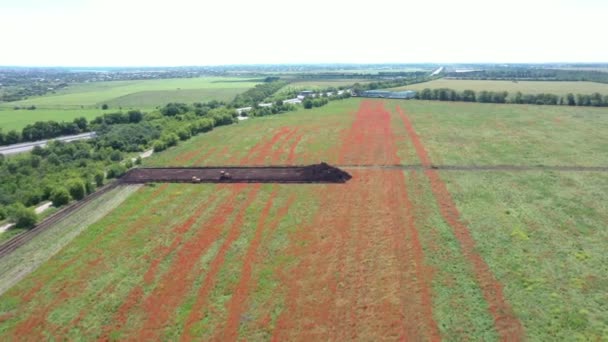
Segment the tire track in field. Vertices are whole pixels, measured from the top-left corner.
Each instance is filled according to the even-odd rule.
[[[194,213],[185,221],[173,227],[172,232],[182,234],[176,236],[171,244],[171,248],[161,248],[152,254],[155,255],[162,254],[153,259],[144,274],[143,277],[143,285],[138,285],[132,289],[114,315],[111,325],[104,327],[101,340],[107,340],[109,335],[113,331],[119,331],[124,325],[128,318],[129,313],[139,305],[140,305],[145,296],[143,289],[144,285],[150,285],[152,281],[156,278],[157,269],[160,264],[171,252],[175,250],[182,240],[184,234],[193,226],[200,215],[215,204],[217,197],[217,192],[203,201],[194,209]],[[175,216],[180,216],[186,208],[186,206],[180,206]],[[182,195],[184,202],[191,198]]]
[[[277,148],[275,148],[271,155],[271,161],[274,165],[275,164],[280,162],[281,158],[285,153],[286,152],[284,148],[284,147],[288,145],[292,138],[297,134],[299,129],[295,128],[295,129],[291,130],[288,134],[284,136],[284,138],[276,142]]]
[[[234,210],[234,202],[244,186],[238,185],[230,188],[231,192],[228,197],[215,211],[214,215],[200,227],[192,237],[182,245],[180,249],[175,252],[175,257],[168,270],[160,279],[150,294],[140,300],[141,305],[136,306],[144,311],[143,327],[131,333],[133,338],[148,340],[158,340],[166,323],[181,303],[193,284],[193,270],[200,258],[219,237],[224,224]],[[205,205],[200,205],[191,216],[198,217],[205,209]]]
[[[247,209],[256,198],[261,187],[258,183],[250,188],[245,201],[230,227],[228,234],[218,252],[212,262],[206,275],[203,283],[197,294],[196,301],[193,306],[187,319],[184,328],[184,333],[181,338],[182,341],[188,341],[192,340],[191,333],[191,326],[204,318],[204,314],[203,310],[207,304],[209,293],[215,285],[216,277],[219,272],[221,267],[224,263],[226,254],[232,245],[238,238],[241,233],[241,228],[244,222]]]
[[[224,263],[225,254],[240,234],[240,226],[242,226],[245,213],[248,204],[238,216],[232,226],[230,235],[223,243],[218,253],[211,262],[210,269],[205,277],[204,283],[199,290],[196,303],[194,305],[186,322],[181,339],[185,341],[192,340],[191,331],[191,326],[203,318],[203,311],[207,303],[209,293],[215,284],[215,279],[221,268]],[[246,164],[251,163],[256,164],[264,162],[269,155],[272,161],[276,163],[283,151],[282,147],[272,149],[283,142],[288,142],[293,135],[297,132],[297,129],[292,129],[288,127],[282,127],[269,140],[261,140],[249,151],[247,156],[241,158],[241,162]],[[260,187],[256,185],[255,189],[256,195]]]
[[[260,261],[259,254],[259,250],[264,230],[268,231],[268,236],[272,235],[281,221],[287,214],[291,205],[295,200],[295,195],[290,196],[285,204],[277,210],[274,219],[269,222],[267,217],[272,206],[278,190],[275,190],[272,194],[260,216],[254,237],[247,251],[242,268],[240,281],[230,300],[226,306],[229,312],[223,335],[214,337],[214,340],[231,340],[236,341],[238,338],[238,332],[241,316],[245,311],[250,289],[253,288],[257,280],[256,276],[253,272],[253,266]]]
[[[487,264],[482,257],[476,250],[476,243],[467,226],[462,220],[459,212],[445,184],[440,177],[438,171],[431,169],[425,169],[425,174],[429,180],[433,194],[436,200],[443,218],[450,225],[455,236],[459,242],[462,252],[471,265],[484,297],[489,306],[489,310],[494,319],[496,329],[502,340],[521,340],[525,334],[522,324],[515,315],[510,305],[504,297],[502,284],[497,280]],[[423,166],[430,167],[431,162],[426,150],[407,115],[397,106],[398,112],[408,133],[420,160]]]
[[[175,161],[179,165],[184,165],[188,163],[190,161],[198,156],[200,152],[200,150],[199,150],[193,149],[195,150],[187,151],[176,156]]]
[[[271,155],[272,147],[285,136],[289,134],[293,130],[288,127],[282,127],[269,139],[264,139],[260,140],[257,144],[253,146],[245,157],[241,158],[239,165],[257,165],[265,160],[266,157]]]
[[[62,288],[63,293],[68,294],[68,290],[70,290],[69,297],[64,298],[67,299],[73,297],[75,293],[80,294],[84,293],[89,283],[87,279],[91,278],[95,278],[95,274],[102,272],[99,268],[105,266],[101,261],[103,258],[103,252],[98,250],[90,251],[87,252],[94,254],[99,253],[101,256],[90,262],[84,267],[76,278],[72,277],[70,283],[77,279],[81,288],[75,289],[70,289],[68,285],[64,285]],[[125,235],[130,236],[134,234],[142,227],[147,226],[151,219],[150,216],[140,216],[140,218],[131,224]],[[177,195],[173,194],[172,195],[163,200],[159,203],[155,205],[155,208],[159,207],[163,207],[168,203],[173,201]],[[71,321],[76,323],[84,318],[84,317],[89,310],[85,308],[79,312],[79,315]],[[64,300],[51,304],[51,309],[56,307],[64,301]],[[61,338],[61,334],[66,334],[65,329],[58,329]],[[119,248],[116,246],[105,246],[112,250]],[[106,288],[111,289],[117,284],[109,284]],[[113,244],[119,244],[122,240],[116,240]],[[45,320],[46,323],[46,317],[41,315],[41,318]],[[160,192],[165,190],[159,188]],[[99,293],[106,293],[104,290]],[[98,273],[88,273],[94,271]],[[156,208],[151,211],[156,211]],[[75,326],[70,324],[70,327]]]
[[[35,331],[41,332],[41,330],[48,326],[47,318],[51,311],[71,296],[70,294],[83,292],[88,284],[85,280],[91,276],[93,268],[101,263],[102,256],[88,262],[86,267],[81,268],[78,274],[74,276],[62,286],[61,291],[55,299],[45,306],[36,308],[33,312],[29,313],[26,318],[16,325],[13,331],[15,337],[17,338],[29,335]],[[94,242],[99,240],[106,234],[100,234],[91,242],[85,245],[77,255],[64,263],[59,268],[53,275],[63,272],[71,265],[85,257],[85,250],[87,255],[95,254],[86,248]],[[24,301],[29,302],[33,300],[40,292],[44,287],[53,286],[55,282],[51,282],[50,277],[46,277],[46,281],[40,281],[38,285],[26,293]],[[126,212],[116,224],[110,226],[111,230],[115,229],[122,221],[141,208],[135,207],[127,213]],[[156,198],[162,190],[159,189],[151,194],[150,198]]]
[[[202,154],[201,156],[200,154],[192,164],[193,165],[199,165],[210,157],[217,150],[217,146],[213,146]]]
[[[56,271],[42,278],[35,287],[31,289],[21,296],[21,300],[24,302],[29,302],[38,294],[41,288],[50,284],[53,277],[55,275],[62,272],[86,255],[91,254],[88,248],[91,245],[96,244],[107,234],[102,234],[88,243],[83,245],[80,251],[73,257],[59,265]],[[104,230],[106,233],[111,232],[130,217],[141,208],[137,206],[120,216],[116,223],[110,225]],[[169,184],[165,184],[150,194],[148,201],[153,201]],[[142,191],[141,189],[137,191]]]
[[[300,143],[303,137],[303,135],[298,135],[293,142],[289,150],[289,154],[287,160],[287,164],[290,165],[294,165],[295,161],[296,155],[295,151],[298,146]]]
[[[147,271],[144,273],[143,280],[145,284],[151,284],[155,279],[158,268],[162,261],[181,245],[184,236],[194,224],[199,217],[209,208],[213,208],[219,193],[217,191],[201,202],[196,212],[198,215],[194,215],[188,218],[189,219],[171,230],[175,237],[169,246],[169,247],[162,246],[152,254],[156,256],[151,263]],[[202,208],[202,212],[198,211]]]
[[[356,170],[352,181],[340,186],[326,186],[322,194],[320,209],[312,226],[293,236],[293,252],[300,262],[284,278],[288,292],[286,306],[279,317],[272,339],[276,341],[294,339],[321,340],[373,339],[378,337],[438,340],[438,329],[432,314],[431,291],[415,226],[403,227],[408,215],[414,215],[405,207],[407,197],[402,170]],[[350,130],[343,138],[340,162],[375,163],[398,163],[397,151],[391,126],[391,115],[379,102],[363,101]]]

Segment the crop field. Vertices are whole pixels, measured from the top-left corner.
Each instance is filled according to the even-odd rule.
[[[0,104],[1,107],[28,106],[33,105],[43,109],[71,109],[94,108],[107,104],[114,109],[118,107],[148,109],[171,102],[180,101],[188,103],[215,100],[231,101],[238,93],[243,92],[257,84],[257,80],[237,78],[229,78],[210,77],[206,78],[190,78],[146,80],[97,82],[76,84],[60,90],[56,93],[20,101]]]
[[[0,339],[7,340],[137,339],[142,340],[404,340],[600,340],[608,336],[608,256],[605,252],[608,241],[608,172],[591,168],[608,166],[608,148],[604,133],[608,128],[607,109],[561,107],[348,99],[311,110],[258,118],[219,128],[144,160],[145,166],[296,165],[326,161],[347,171],[354,177],[345,184],[153,184],[138,188],[118,207],[85,230],[46,263],[0,296]],[[437,169],[432,166],[461,166],[458,170]],[[515,166],[536,166],[534,170],[518,170]],[[578,166],[571,172],[557,166]]]
[[[569,93],[591,94],[597,92],[601,94],[608,94],[608,84],[589,82],[535,81],[516,81],[472,80],[461,80],[440,79],[423,83],[413,84],[405,87],[395,88],[401,90],[405,89],[410,90],[421,90],[425,88],[435,89],[442,88],[448,88],[461,91],[465,90],[484,91],[506,91],[512,94],[518,91],[527,94],[549,93],[559,95],[565,95]]]
[[[113,110],[89,109],[47,109],[25,110],[15,110],[11,108],[6,108],[0,107],[0,128],[6,133],[7,131],[15,129],[20,130],[27,125],[39,121],[46,121],[50,120],[59,121],[71,121],[76,118],[80,117],[84,117],[90,120],[105,113],[114,111]]]

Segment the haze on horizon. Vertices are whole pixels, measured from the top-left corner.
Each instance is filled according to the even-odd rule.
[[[488,0],[476,0],[415,2],[382,0],[361,4],[356,2],[311,0],[304,2],[226,0],[210,3],[194,0],[153,1],[135,0],[0,0],[0,30],[3,34],[3,51],[0,55],[0,65],[23,66],[165,66],[243,64],[343,63],[485,63],[608,62],[608,47],[604,42],[604,17],[608,10],[608,2],[601,0],[566,1],[562,0],[514,0],[507,2]]]

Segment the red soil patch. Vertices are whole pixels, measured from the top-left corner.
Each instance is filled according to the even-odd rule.
[[[295,151],[298,145],[302,139],[303,137],[302,135],[298,135],[294,140],[291,145],[289,149],[289,153],[287,161],[288,166],[289,165],[294,165],[295,160],[296,156]]]
[[[248,153],[245,157],[241,159],[240,164],[243,165],[259,165],[263,164],[267,156],[272,156],[272,150],[273,146],[285,136],[289,134],[294,130],[288,127],[281,127],[270,139],[262,140],[252,147]]]
[[[192,151],[187,151],[184,153],[182,153],[175,158],[175,161],[179,163],[177,164],[183,165],[187,163],[193,159],[199,154],[199,150],[190,150]]]
[[[12,333],[14,338],[18,340],[26,337],[32,340],[44,340],[44,331],[48,329],[52,332],[57,328],[47,321],[48,314],[55,308],[64,302],[69,298],[75,294],[80,293],[88,286],[88,282],[84,280],[94,275],[96,267],[102,262],[102,257],[89,261],[81,278],[71,279],[65,283],[52,301],[48,305],[36,307],[28,317],[16,325]]]
[[[285,205],[278,209],[274,220],[268,224],[267,217],[272,206],[274,198],[277,193],[276,189],[271,195],[258,221],[256,231],[245,256],[240,281],[226,306],[229,313],[225,329],[222,336],[218,334],[214,339],[217,340],[238,340],[238,331],[241,315],[245,310],[249,292],[256,280],[252,271],[253,265],[259,261],[259,248],[265,228],[269,231],[269,236],[274,231],[288,211],[295,198],[294,195],[290,197]]]
[[[162,246],[152,254],[156,256],[145,273],[144,276],[144,284],[150,284],[155,280],[158,267],[162,261],[182,243],[184,234],[190,229],[205,209],[210,208],[217,198],[217,193],[214,193],[203,201],[196,210],[196,214],[188,218],[188,220],[172,229],[172,233],[175,237],[172,242],[168,247]]]
[[[452,227],[454,233],[460,244],[463,253],[473,268],[476,277],[494,320],[496,329],[503,340],[521,340],[524,335],[524,328],[513,312],[503,293],[502,285],[494,276],[488,265],[476,251],[476,244],[467,226],[463,223],[458,210],[445,184],[441,179],[438,172],[429,168],[425,173],[431,183],[432,191],[437,201],[441,214],[446,222]],[[423,166],[431,166],[430,159],[421,141],[407,115],[398,107],[397,110],[402,118],[403,122]]]
[[[234,202],[244,186],[238,185],[231,187],[232,192],[215,211],[212,217],[201,226],[189,240],[185,242],[177,251],[171,266],[158,282],[154,289],[142,302],[142,308],[144,315],[144,325],[139,331],[133,332],[138,339],[157,340],[163,329],[192,286],[195,274],[194,269],[200,258],[220,236],[223,225],[230,216],[234,209]],[[202,209],[199,208],[192,216],[199,216]]]
[[[56,271],[51,274],[38,282],[35,286],[22,296],[22,301],[26,303],[32,301],[40,292],[43,287],[52,286],[52,276],[64,272],[70,266],[88,256],[97,254],[86,247],[93,245],[103,238],[103,233],[99,236],[82,248],[80,252],[59,266]],[[50,312],[58,305],[62,304],[62,301],[53,301],[49,306],[41,310],[37,310],[29,314],[23,323],[24,327],[22,332],[26,331],[31,326],[38,326],[40,329],[46,325],[46,315]],[[79,273],[72,276],[72,284],[77,284],[79,288],[69,290],[72,294],[76,295],[82,292],[81,286],[86,287],[87,283],[84,279],[91,276],[91,270],[94,266],[99,264],[100,259],[96,258],[88,263],[88,266],[82,268]],[[123,214],[116,223],[109,226],[105,231],[111,231],[117,227],[134,213],[142,208],[134,207],[133,209]],[[152,193],[148,199],[150,202],[156,197],[169,185],[165,184]],[[63,285],[63,291],[66,292],[70,285]]]
[[[215,147],[211,147],[205,152],[201,155],[195,160],[194,159],[193,165],[199,165],[205,161],[215,152],[217,148]],[[184,164],[185,164],[189,162],[191,160],[188,160],[183,163]]]
[[[324,187],[320,195],[321,209],[311,225],[293,235],[291,251],[299,261],[295,268],[282,273],[282,277],[288,289],[285,308],[279,316],[272,340],[326,340],[373,339],[383,338],[439,340],[439,332],[433,317],[429,274],[423,262],[424,258],[416,229],[413,225],[411,207],[406,190],[403,172],[399,170],[356,170],[350,183],[337,187]],[[344,137],[340,160],[355,164],[392,164],[399,163],[389,112],[384,109],[381,102],[363,101],[350,130]]]
[[[237,340],[238,334],[238,326],[242,309],[247,298],[247,292],[252,271],[252,264],[255,263],[255,254],[260,243],[266,221],[273,204],[274,199],[277,194],[276,188],[271,194],[259,217],[254,236],[248,247],[244,260],[239,283],[232,294],[230,301],[226,305],[229,313],[226,328],[224,334],[224,339]]]
[[[192,325],[204,318],[204,310],[210,290],[215,286],[215,279],[221,267],[224,263],[225,256],[232,245],[240,235],[240,229],[244,222],[246,210],[255,199],[260,189],[260,185],[256,185],[250,188],[246,199],[231,226],[227,236],[211,264],[205,277],[204,282],[198,292],[195,303],[186,322],[182,339],[187,341],[192,339],[190,334]]]
[[[285,148],[296,134],[298,131],[297,127],[296,129],[291,130],[291,132],[275,143],[276,146],[271,155],[271,163],[274,164],[278,164],[281,160],[282,157],[286,157],[286,153]]]

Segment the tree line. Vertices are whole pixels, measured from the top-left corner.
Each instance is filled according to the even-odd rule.
[[[518,91],[511,96],[505,91],[498,92],[490,91],[477,91],[470,90],[458,91],[453,89],[445,88],[432,89],[426,88],[421,91],[416,93],[415,99],[427,100],[450,101],[475,102],[486,103],[509,103],[520,104],[553,105],[584,106],[604,107],[608,107],[608,95],[603,96],[599,93],[587,94],[577,94],[569,93],[564,96],[560,96],[553,94],[544,93],[536,94],[524,94]]]
[[[467,72],[448,72],[445,76],[449,78],[475,80],[517,80],[558,81],[586,81],[602,83],[608,83],[608,73],[600,71],[588,70],[573,70],[551,69],[544,69],[519,67],[511,68],[500,68],[483,70],[479,70]]]
[[[143,113],[138,110],[132,110],[125,113],[120,112],[114,113],[108,113],[98,117],[89,122],[83,117],[76,118],[72,122],[40,121],[25,126],[21,131],[11,130],[5,133],[0,128],[0,146],[5,145],[51,139],[63,136],[83,133],[93,131],[97,128],[109,125],[131,123],[137,123],[141,121],[143,117]]]
[[[238,122],[236,108],[240,103],[236,100],[230,103],[215,101],[189,104],[179,103],[170,103],[155,111],[148,113],[138,111],[104,114],[88,122],[81,118],[75,120],[67,126],[75,125],[80,130],[96,130],[97,136],[92,139],[67,143],[52,140],[45,148],[35,147],[31,152],[7,157],[0,155],[0,221],[8,218],[20,226],[29,227],[34,225],[36,217],[31,208],[44,201],[50,200],[57,207],[82,198],[104,184],[109,179],[120,177],[130,168],[142,162],[139,157],[132,162],[133,153],[152,148],[157,152],[178,144],[198,134],[208,132],[219,126],[232,124]],[[261,116],[277,114],[295,110],[295,106],[278,101],[269,107],[254,107],[248,116]],[[48,137],[55,133],[56,124],[51,122],[32,124],[28,131],[35,132],[24,136]],[[336,100],[350,96],[346,93],[340,96],[329,96],[306,100],[304,106],[308,108],[322,106],[332,100]],[[262,94],[254,94],[250,99],[258,99]]]

